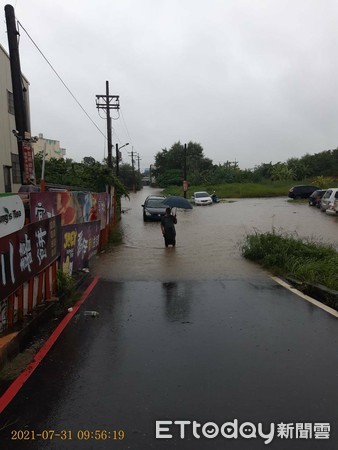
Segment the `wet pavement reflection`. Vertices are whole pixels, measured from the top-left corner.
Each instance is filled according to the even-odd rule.
[[[333,450],[337,449],[338,397],[336,388],[338,363],[336,349],[338,345],[337,319],[302,301],[268,279],[254,283],[243,280],[172,282],[133,281],[123,282],[100,281],[80,311],[33,375],[1,416],[0,425],[0,438],[3,449],[76,450],[106,450],[110,449],[157,450],[219,450],[224,448],[238,450],[270,448],[281,450]],[[189,420],[203,424],[210,422],[220,425],[235,419],[240,422],[263,423],[265,427],[271,423],[330,423],[332,432],[330,440],[280,439],[276,434],[271,445],[265,445],[260,436],[254,439],[196,438],[192,435],[191,427],[187,427],[186,439],[180,439],[177,427],[171,427],[173,439],[155,439],[155,424],[157,420]],[[10,429],[34,430],[37,435],[43,430],[68,430],[67,439],[63,440],[58,435],[51,439],[37,438],[19,442],[10,440]],[[94,430],[109,430],[110,439],[94,440]],[[124,430],[126,438],[121,442],[112,440],[113,430]],[[84,316],[84,309],[99,310],[98,319]],[[82,430],[92,430],[92,437],[83,440]]]
[[[280,198],[238,199],[204,207],[195,207],[191,210],[177,210],[177,245],[175,249],[171,248],[165,249],[159,222],[143,222],[142,205],[147,195],[161,192],[157,189],[146,187],[139,192],[130,194],[130,200],[122,200],[123,212],[121,223],[124,235],[124,241],[122,245],[114,248],[111,252],[99,256],[93,264],[93,275],[97,274],[106,279],[117,280],[159,280],[164,281],[256,277],[265,276],[260,268],[242,258],[240,249],[247,233],[273,231],[293,233],[302,238],[309,238],[332,244],[338,249],[338,217],[332,217],[320,212],[317,208],[310,207],[305,203],[297,203],[288,201],[287,197]]]

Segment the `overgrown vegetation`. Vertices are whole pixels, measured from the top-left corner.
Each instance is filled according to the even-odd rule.
[[[128,164],[121,164],[119,168],[119,178],[115,177],[116,170],[115,165],[112,169],[108,167],[106,161],[101,163],[97,161],[92,157],[84,157],[81,163],[76,162],[69,158],[63,159],[58,159],[54,158],[45,161],[45,179],[46,183],[57,185],[75,186],[81,189],[88,190],[95,192],[105,192],[107,185],[114,186],[118,196],[128,196],[128,188],[131,189],[135,185],[138,190],[140,188],[141,180],[140,174],[136,171]],[[35,156],[35,169],[38,182],[41,178],[42,164],[42,154],[40,153]]]
[[[244,243],[242,247],[242,253],[244,257],[260,264],[274,273],[280,275],[293,277],[306,283],[311,283],[320,284],[334,290],[338,290],[338,253],[332,246],[325,244],[309,240],[304,241],[293,235],[287,234],[279,234],[274,231],[261,234],[257,232],[253,234],[247,235]]]
[[[292,182],[283,182],[280,181],[276,182],[254,183],[227,183],[216,185],[217,184],[207,185],[201,185],[189,186],[187,193],[188,200],[195,191],[207,191],[211,194],[214,190],[219,198],[245,198],[268,197],[285,196],[290,188],[295,184]],[[169,186],[163,190],[164,195],[183,195],[183,186]]]
[[[59,298],[59,303],[61,308],[67,308],[73,306],[79,298],[80,294],[77,289],[75,279],[70,275],[66,273],[59,269],[57,272],[57,291]]]

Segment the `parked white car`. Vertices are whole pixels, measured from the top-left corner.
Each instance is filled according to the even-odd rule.
[[[196,206],[199,205],[208,205],[213,203],[211,196],[207,192],[203,191],[199,191],[201,192],[195,192],[192,196],[192,202],[194,202]]]
[[[320,207],[321,210],[324,211],[329,214],[338,214],[338,188],[329,188],[323,196],[321,200]]]

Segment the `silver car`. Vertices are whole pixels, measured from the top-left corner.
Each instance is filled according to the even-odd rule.
[[[338,212],[338,188],[329,188],[323,196],[321,200],[321,202],[320,207],[321,211],[325,211],[330,214],[337,214]]]
[[[213,203],[211,196],[207,192],[203,191],[198,191],[200,192],[195,192],[192,196],[192,202],[194,202],[196,206],[201,205],[209,205]]]

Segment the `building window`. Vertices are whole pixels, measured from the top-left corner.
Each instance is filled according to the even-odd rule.
[[[14,100],[13,93],[9,91],[7,91],[8,103],[8,113],[14,115],[15,113],[14,104]]]
[[[3,166],[4,174],[4,180],[5,192],[12,192],[11,185],[11,175],[10,171],[11,167],[9,166]]]
[[[19,159],[19,155],[14,153],[11,153],[12,171],[12,175],[13,183],[16,184],[21,184],[21,175]]]

